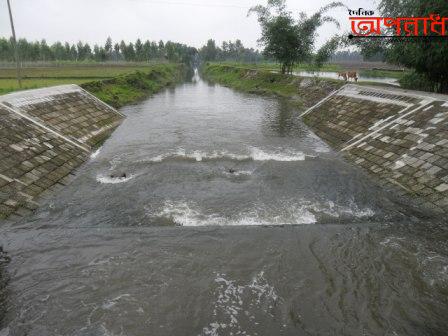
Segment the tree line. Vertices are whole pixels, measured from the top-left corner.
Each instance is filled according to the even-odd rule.
[[[165,43],[161,41],[157,42],[148,40],[144,42],[140,39],[130,43],[123,41],[115,44],[109,36],[104,45],[92,45],[80,41],[75,44],[56,42],[50,45],[46,40],[36,41],[29,41],[23,38],[18,40],[18,45],[21,61],[32,62],[69,61],[75,62],[90,61],[104,62],[108,61],[135,62],[145,62],[161,60],[191,64],[196,63],[200,60],[209,61],[223,61],[256,62],[264,60],[264,56],[257,50],[245,47],[240,40],[223,42],[221,47],[217,47],[215,40],[209,40],[205,46],[199,49],[182,44],[169,41]],[[7,62],[14,62],[14,47],[11,39],[0,38],[0,61]]]
[[[148,40],[144,42],[138,38],[136,42],[127,43],[123,41],[114,44],[110,36],[103,45],[96,44],[92,46],[87,43],[79,42],[76,44],[57,42],[52,44],[48,44],[45,39],[41,41],[30,41],[23,39],[18,39],[18,46],[21,60],[29,62],[48,61],[96,61],[100,62],[109,61],[120,61],[143,62],[153,60],[165,59],[176,62],[189,62],[192,57],[197,54],[197,49],[183,44],[169,41],[165,43],[162,41],[156,42]],[[14,61],[14,48],[11,39],[0,38],[0,61]]]
[[[204,61],[233,61],[249,63],[256,63],[261,61],[265,61],[268,59],[261,52],[252,48],[248,48],[244,47],[243,43],[238,38],[235,42],[229,41],[224,41],[220,48],[216,43],[214,39],[208,40],[206,45],[202,47],[199,51],[200,58]]]
[[[404,76],[400,81],[402,87],[442,93],[448,93],[448,39],[431,32],[432,38],[409,39],[398,42],[391,39],[353,39],[352,43],[360,48],[361,52],[365,57],[369,57],[373,55],[380,54],[384,61],[411,69],[413,72]],[[386,17],[428,17],[434,13],[439,14],[441,18],[448,17],[448,1],[444,0],[380,0],[378,4],[379,16]],[[422,36],[425,28],[424,25],[419,25],[419,32]],[[390,35],[396,34],[392,27],[387,34]],[[401,29],[401,35],[405,34],[404,29]]]

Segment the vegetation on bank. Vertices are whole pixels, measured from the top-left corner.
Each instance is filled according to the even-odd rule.
[[[119,67],[115,66],[83,67],[70,67],[38,68],[26,69],[25,74],[26,78],[22,82],[22,90],[54,86],[66,84],[77,84],[110,105],[118,108],[142,99],[181,79],[185,71],[184,65],[180,64],[160,64],[148,66],[123,66]],[[9,69],[1,72],[0,79],[0,95],[19,90],[17,80],[9,78]]]
[[[293,76],[287,76],[260,69],[256,70],[252,70],[248,67],[236,67],[231,65],[221,64],[206,64],[202,70],[203,75],[210,80],[218,82],[223,85],[234,88],[238,90],[250,93],[265,94],[274,94],[279,96],[288,97],[294,95],[297,91],[297,85],[294,80]]]
[[[158,65],[122,65],[100,64],[91,65],[81,64],[70,64],[66,65],[22,68],[22,73],[23,76],[22,85],[23,90],[67,84],[81,84],[97,80],[110,79],[119,76],[133,73],[137,71],[148,72]],[[18,82],[15,78],[16,71],[15,68],[2,68],[0,72],[0,95],[19,90]]]
[[[225,65],[233,67],[239,67],[247,69],[256,69],[270,71],[274,71],[278,72],[280,68],[280,64],[272,62],[252,63],[228,62],[209,62],[209,64],[216,64]],[[321,67],[317,67],[313,64],[307,63],[300,63],[293,66],[293,72],[306,71],[320,71],[337,72],[343,70],[341,66],[336,64],[331,64],[329,63],[325,64]]]
[[[267,62],[255,64],[232,62],[209,62],[209,64],[214,65],[224,65],[237,68],[250,69],[254,69],[268,71],[273,71],[278,72],[280,67],[279,64],[271,62]],[[319,71],[328,72],[336,72],[347,71],[342,65],[338,64],[327,63],[318,68],[314,64],[310,63],[302,63],[300,64],[296,64],[293,69],[293,72],[299,72],[303,71],[310,72],[315,72]],[[363,69],[358,71],[359,75],[375,78],[387,77],[392,78],[401,79],[404,75],[409,73],[409,71],[403,71],[372,69]],[[356,71],[356,67],[355,70],[349,70],[352,71]],[[356,62],[353,63],[356,65]]]
[[[80,85],[86,90],[108,104],[116,108],[138,101],[146,97],[159,91],[165,87],[175,83],[182,79],[185,71],[184,65],[178,64],[164,64],[162,65],[154,66],[147,72],[138,71],[134,73],[120,76],[110,79],[88,82]]]
[[[406,88],[422,90],[448,94],[448,40],[439,38],[423,38],[419,39],[408,40],[405,42],[397,42],[393,39],[351,39],[352,43],[360,48],[364,56],[368,56],[376,54],[381,54],[384,60],[392,64],[396,64],[413,70],[413,73],[406,74],[400,81],[401,85]],[[387,18],[404,17],[418,17],[428,18],[434,16],[436,21],[440,18],[448,17],[448,2],[445,0],[436,0],[432,1],[424,0],[380,0],[378,3],[378,16]],[[436,33],[437,29],[431,26],[428,36],[433,35],[440,37],[442,34]],[[388,31],[382,32],[386,35],[392,35],[396,34],[394,27],[390,27]],[[428,33],[420,26],[418,35],[423,36]],[[400,34],[403,36],[407,34],[404,30]]]
[[[297,20],[286,6],[286,0],[268,0],[266,6],[260,5],[255,6],[250,9],[248,14],[254,13],[257,17],[261,28],[262,34],[259,41],[264,47],[264,54],[280,63],[281,65],[280,70],[283,74],[292,72],[295,64],[304,62],[313,63],[318,67],[322,66],[332,55],[336,50],[340,43],[340,39],[337,35],[332,37],[315,52],[315,47],[317,34],[316,32],[323,24],[331,22],[339,28],[339,22],[332,17],[327,15],[327,12],[335,8],[344,7],[344,4],[340,2],[332,2],[325,6],[320,8],[317,12],[310,16],[302,12]]]
[[[247,67],[237,67],[225,64],[206,63],[201,70],[204,77],[209,80],[242,91],[249,93],[269,95],[273,95],[284,98],[288,98],[296,107],[303,108],[314,104],[321,99],[327,96],[329,93],[342,86],[344,82],[330,79],[314,78],[307,78],[273,72],[269,70],[257,69],[251,69]]]

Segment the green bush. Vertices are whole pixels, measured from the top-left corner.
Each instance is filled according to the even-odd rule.
[[[432,92],[438,92],[438,84],[431,81],[427,76],[423,74],[419,74],[415,72],[411,72],[404,75],[399,81],[402,88],[416,90]]]

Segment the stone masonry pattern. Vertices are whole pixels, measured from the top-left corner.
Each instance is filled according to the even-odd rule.
[[[46,90],[33,90],[0,97],[0,219],[15,215],[22,216],[37,208],[39,198],[68,183],[73,175],[73,171],[90,157],[92,139],[115,128],[123,117],[117,112],[76,86],[63,86]]]
[[[418,92],[410,92],[397,89],[385,90],[354,85],[348,85],[321,104],[304,115],[303,119],[315,132],[334,148],[342,151],[350,159],[386,184],[399,189],[401,193],[410,196],[424,208],[437,212],[444,213],[448,212],[448,96],[434,95]]]

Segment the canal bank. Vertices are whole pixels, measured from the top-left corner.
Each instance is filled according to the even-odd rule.
[[[431,212],[448,213],[448,109],[448,96],[414,91],[349,84],[345,86],[343,81],[301,78],[245,69],[224,65],[213,64],[204,67],[203,72],[207,78],[237,89],[252,93],[276,95],[287,98],[298,108],[298,114],[313,131],[335,149],[342,152],[348,160],[364,169],[370,174],[376,177],[377,181],[388,188],[396,189],[400,194],[410,197],[413,202]]]
[[[5,218],[11,215],[22,216],[29,214],[39,206],[39,198],[63,187],[73,178],[73,173],[110,135],[122,122],[124,115],[115,110],[109,103],[115,106],[136,102],[159,91],[163,88],[177,82],[184,77],[185,70],[182,65],[167,65],[156,66],[147,73],[140,72],[102,81],[93,82],[83,85],[86,90],[76,85],[68,85],[18,92],[0,96],[0,118],[1,124],[0,133],[2,140],[0,144],[0,218]]]

